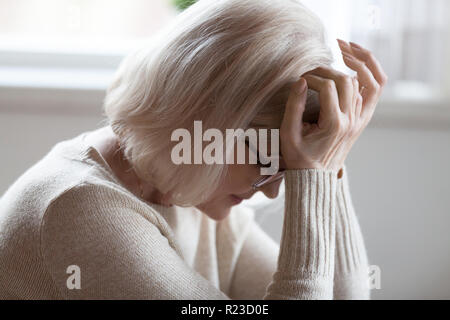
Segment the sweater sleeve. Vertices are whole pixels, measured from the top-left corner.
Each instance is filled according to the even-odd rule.
[[[249,276],[255,285],[249,298],[278,299],[331,299],[333,295],[333,279],[335,267],[335,205],[337,182],[337,174],[333,171],[308,169],[286,171],[286,201],[282,237],[279,252],[276,246],[260,228],[253,226],[245,242],[237,263],[242,267],[235,270],[233,288],[229,296],[214,286],[186,263],[173,247],[153,216],[140,213],[136,208],[117,205],[116,193],[107,188],[100,188],[96,185],[85,185],[73,188],[56,199],[49,207],[42,221],[40,243],[41,257],[61,299],[227,299],[244,297],[242,287],[248,279],[239,271],[251,266],[255,270]],[[68,268],[75,265],[79,268],[81,279],[81,289],[69,289],[67,285],[69,279]]]
[[[157,226],[154,216],[144,214],[130,204],[117,205],[117,192],[93,184],[73,188],[57,198],[51,205],[45,214],[41,228],[41,256],[48,272],[52,278],[61,299],[204,299],[228,299],[228,297],[205,278],[188,266],[171,245],[166,237]],[[67,284],[70,274],[66,274],[69,266],[76,266],[79,271],[80,287],[69,289]]]
[[[286,188],[285,199],[285,210],[277,269],[264,297],[266,299],[333,299],[333,284],[335,253],[335,201],[337,181],[337,172],[332,170],[302,169],[304,170],[286,170],[285,181]]]
[[[349,189],[349,185],[346,166],[343,169],[343,177],[338,180],[337,190],[336,223],[336,244],[334,290],[334,299],[370,299],[370,290],[368,284],[369,266],[363,238],[356,214],[353,206]]]
[[[306,170],[288,171],[286,176],[285,213],[280,247],[254,222],[244,243],[236,267],[230,294],[237,299],[302,299],[366,299],[370,296],[367,284],[367,259],[361,232],[351,201],[346,168],[344,167],[342,179],[338,179],[334,171]]]

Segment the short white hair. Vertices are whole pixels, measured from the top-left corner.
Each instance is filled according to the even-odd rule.
[[[320,66],[329,66],[333,61],[331,52],[325,41],[325,30],[319,18],[299,1],[293,0],[200,0],[181,13],[149,43],[125,58],[108,90],[104,102],[104,111],[112,128],[124,149],[125,155],[141,178],[149,182],[163,193],[170,193],[177,206],[193,206],[203,202],[216,189],[226,173],[226,165],[174,165],[169,157],[174,144],[171,140],[171,132],[178,128],[185,128],[192,132],[194,120],[201,120],[204,128],[230,129],[256,127],[266,127],[279,128],[290,87],[301,75]]]

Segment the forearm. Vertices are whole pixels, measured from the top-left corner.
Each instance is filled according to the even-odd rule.
[[[287,170],[285,179],[286,191],[284,220],[278,260],[278,267],[268,288],[265,299],[333,299],[333,285],[335,250],[335,203],[337,180],[337,172],[329,170],[303,169],[305,170]]]

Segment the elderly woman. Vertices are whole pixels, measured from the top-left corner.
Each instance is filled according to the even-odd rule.
[[[371,118],[387,78],[380,65],[370,52],[356,44],[340,41],[344,62],[357,73],[351,77],[330,68],[332,55],[324,40],[324,29],[319,19],[296,0],[201,0],[181,14],[147,46],[126,58],[109,88],[104,103],[108,124],[104,127],[58,143],[45,157],[26,172],[11,186],[0,202],[0,298],[8,299],[369,299],[367,257],[360,229],[352,205],[344,162],[352,146]],[[279,129],[279,172],[272,175],[261,175],[261,163],[249,164],[250,144],[246,146],[246,164],[175,164],[171,156],[176,143],[171,133],[182,127],[194,134],[194,121],[200,121],[204,129]],[[286,189],[282,238],[279,246],[255,223],[253,212],[239,203],[260,191],[270,198],[276,198],[281,182],[283,177]],[[318,92],[320,108],[317,121],[304,121],[309,109],[306,92]],[[278,141],[268,141],[271,146],[278,146]]]

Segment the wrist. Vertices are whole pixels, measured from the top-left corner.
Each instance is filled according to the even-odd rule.
[[[293,161],[291,162],[284,160],[286,166],[286,170],[303,170],[307,169],[324,170],[333,170],[338,171],[344,168],[345,164],[343,162],[341,163],[334,163],[324,164],[320,162],[310,161]]]

